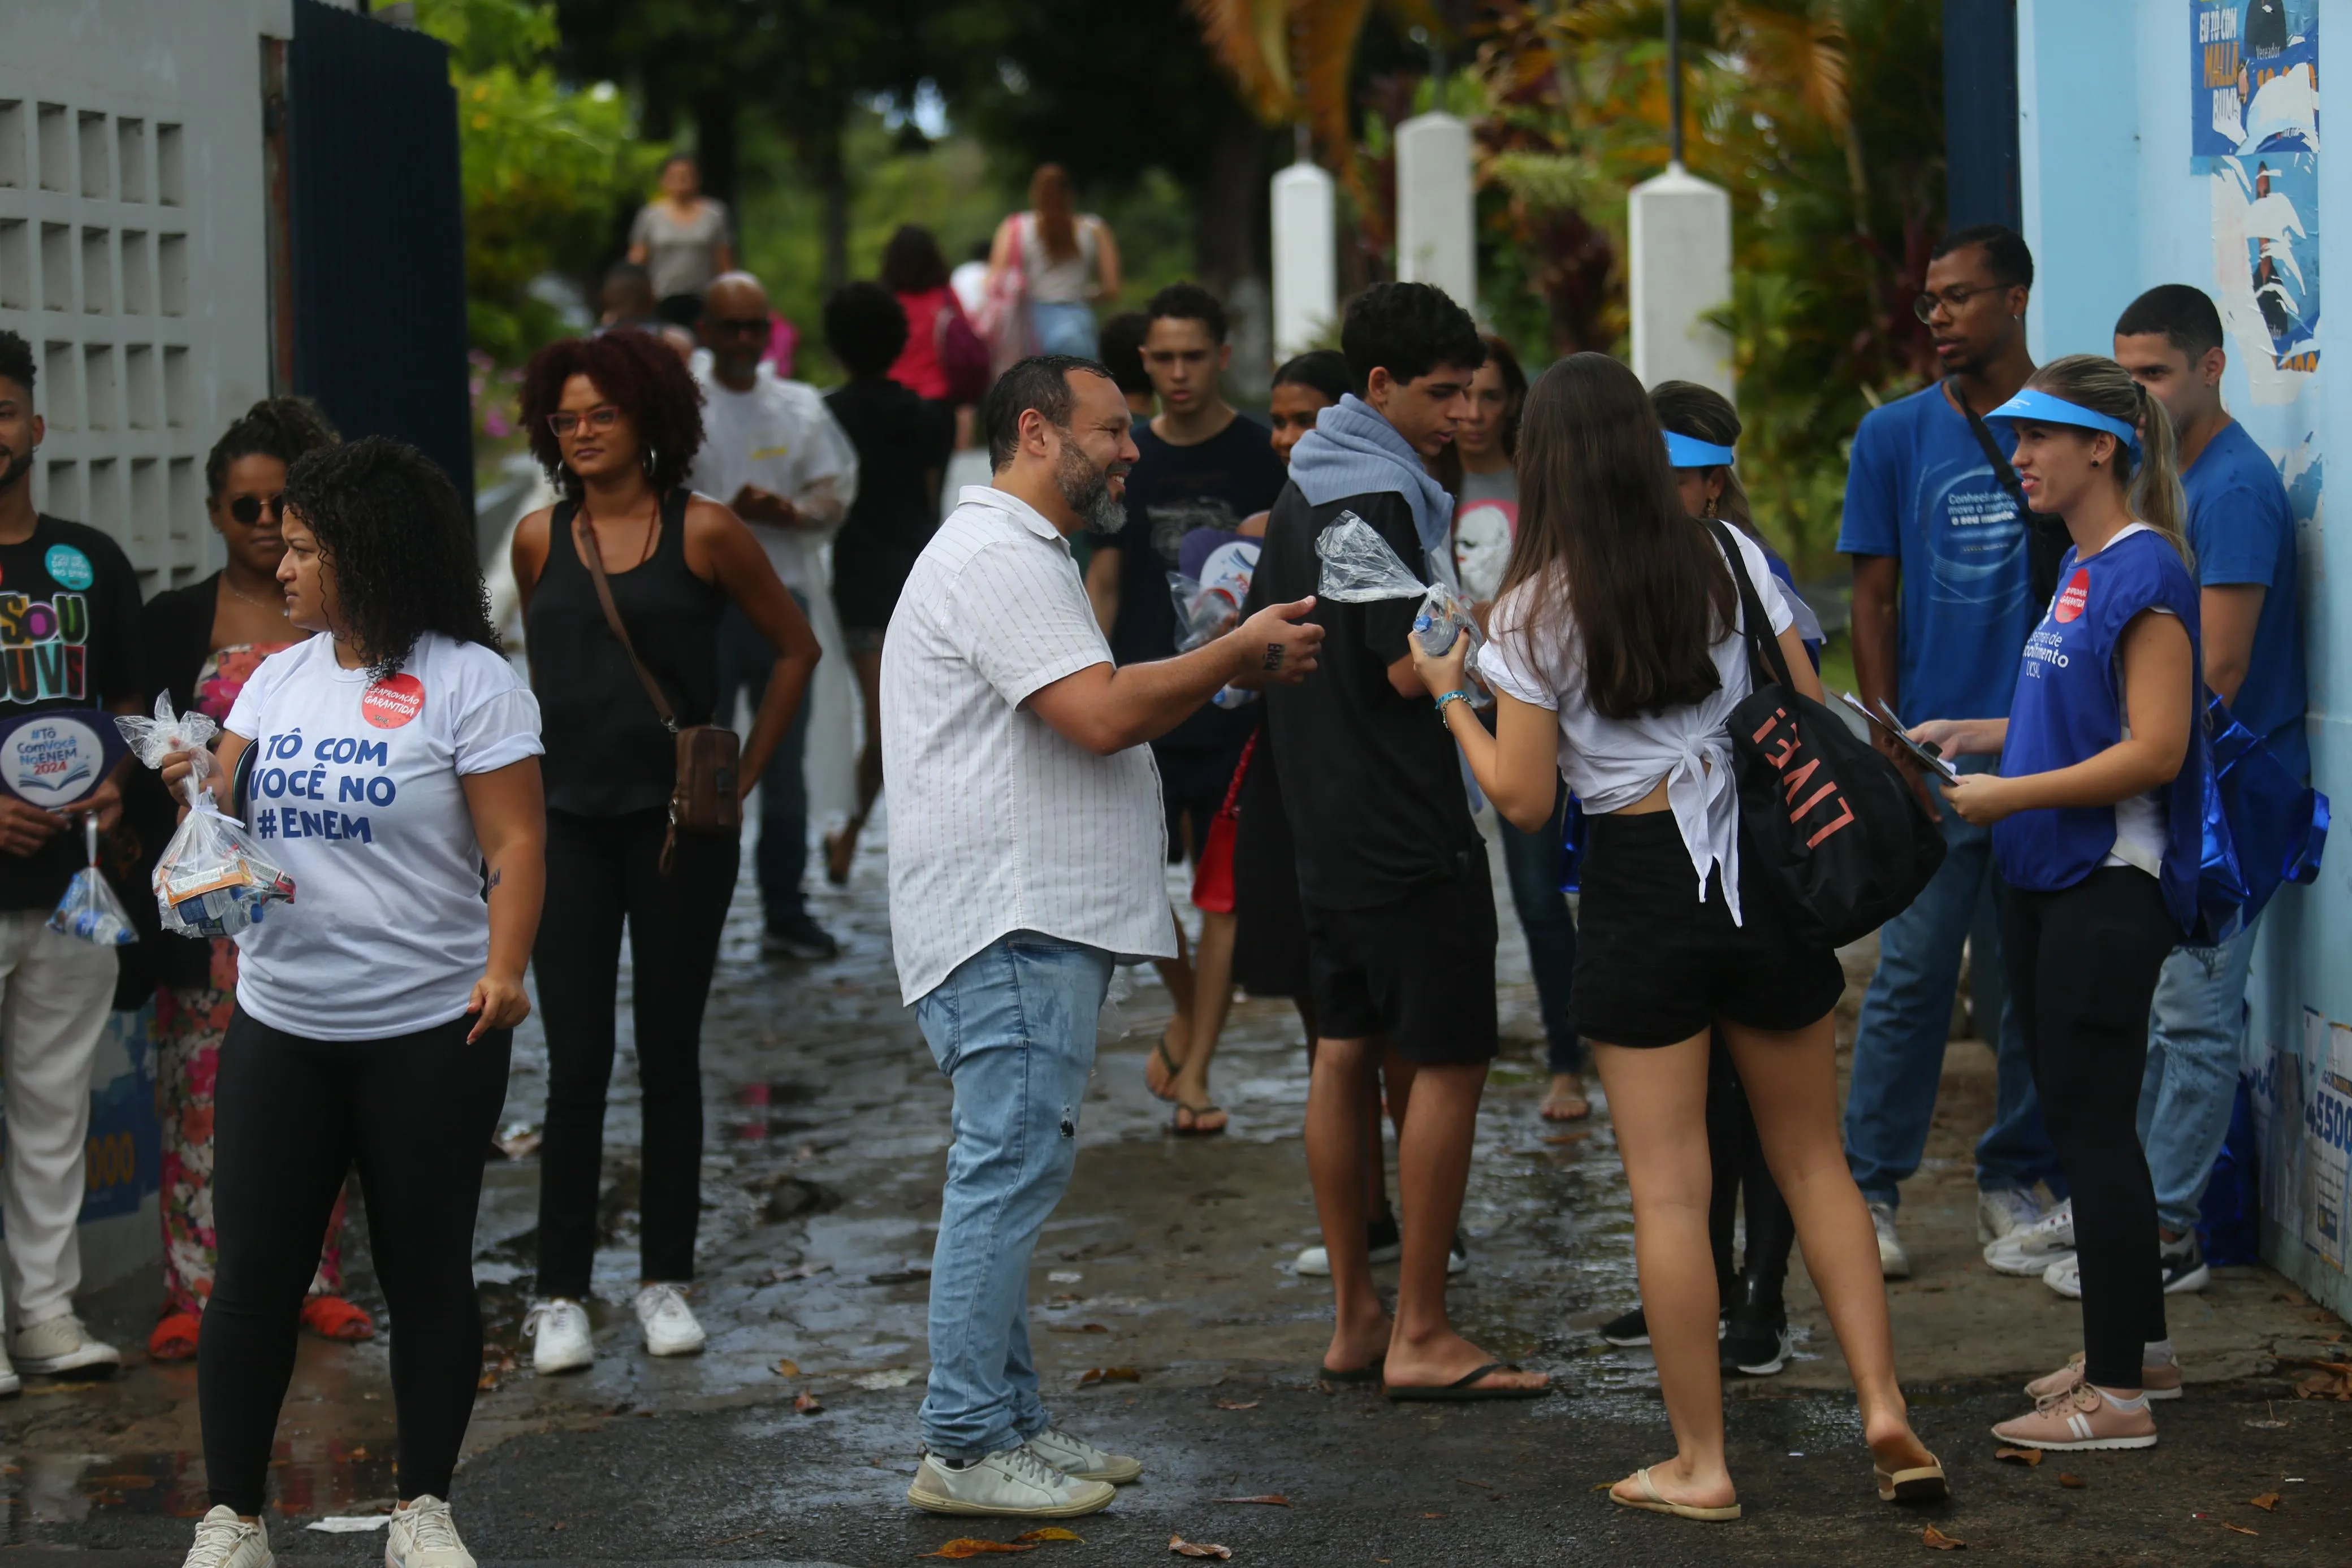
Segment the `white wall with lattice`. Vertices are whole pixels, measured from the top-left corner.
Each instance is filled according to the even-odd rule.
[[[37,356],[37,406],[48,425],[33,479],[41,510],[100,527],[122,543],[149,593],[189,581],[217,565],[217,547],[204,513],[203,458],[229,420],[270,390],[269,283],[263,122],[263,40],[291,33],[289,0],[36,0],[10,6],[0,59],[0,328],[25,335]]]

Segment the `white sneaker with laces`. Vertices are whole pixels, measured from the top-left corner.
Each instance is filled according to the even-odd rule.
[[[274,1560],[268,1546],[266,1530],[260,1525],[244,1523],[231,1509],[215,1505],[199,1522],[194,1539],[182,1568],[273,1568]]]
[[[592,1364],[593,1358],[588,1315],[582,1302],[558,1297],[531,1306],[523,1323],[523,1334],[534,1340],[533,1365],[535,1372],[543,1375],[583,1369]]]
[[[1130,1484],[1140,1478],[1143,1468],[1139,1460],[1128,1456],[1111,1454],[1058,1428],[1049,1427],[1026,1440],[1030,1450],[1063,1473],[1085,1479],[1107,1482],[1115,1486]]]
[[[394,1510],[388,1529],[384,1559],[385,1568],[478,1568],[477,1561],[461,1542],[447,1502],[426,1493]]]
[[[656,1283],[644,1286],[635,1297],[635,1309],[641,1326],[647,1353],[658,1357],[698,1354],[704,1348],[707,1335],[687,1303],[681,1287],[668,1283]]]
[[[1908,1279],[1912,1270],[1911,1263],[1897,1234],[1894,1205],[1874,1201],[1866,1204],[1875,1235],[1884,1278],[1893,1280]]]
[[[2054,1207],[2039,1219],[1987,1245],[1983,1254],[1986,1264],[1996,1272],[2019,1277],[2042,1276],[2060,1260],[2072,1258],[2075,1246],[2073,1209],[2070,1199]]]
[[[2032,1225],[2042,1217],[2043,1210],[2030,1192],[2022,1189],[2009,1188],[1997,1190],[1980,1190],[1978,1209],[1978,1235],[1979,1243],[1989,1245],[2015,1231]]]
[[[1060,1470],[1026,1444],[991,1454],[961,1469],[927,1453],[908,1492],[908,1502],[927,1511],[950,1515],[1052,1519],[1076,1517],[1098,1511],[1115,1499],[1115,1488],[1108,1482],[1082,1479]]]
[[[40,1375],[54,1375],[76,1371],[99,1370],[110,1373],[121,1365],[121,1353],[113,1346],[92,1337],[79,1318],[69,1312],[19,1329],[12,1343],[13,1360],[20,1371]]]

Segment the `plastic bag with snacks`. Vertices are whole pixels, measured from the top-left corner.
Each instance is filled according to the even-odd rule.
[[[116,722],[135,754],[149,767],[160,769],[173,753],[186,752],[194,766],[180,789],[190,810],[165,847],[152,878],[163,928],[191,937],[233,936],[262,918],[268,903],[294,898],[295,883],[269,856],[248,828],[219,811],[210,783],[219,769],[208,748],[218,727],[202,712],[175,715],[167,694],[158,696],[153,718],[118,717]]]
[[[47,923],[50,929],[101,946],[123,946],[138,940],[131,918],[99,866],[99,828],[95,812],[83,817],[89,863],[74,876],[62,898]]]

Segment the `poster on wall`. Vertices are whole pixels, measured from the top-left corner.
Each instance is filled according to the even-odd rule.
[[[2192,172],[2209,172],[2211,160],[2220,157],[2317,152],[2317,0],[2189,0]]]

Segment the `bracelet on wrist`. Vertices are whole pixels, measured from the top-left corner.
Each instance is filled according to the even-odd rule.
[[[1467,705],[1472,703],[1471,694],[1465,689],[1456,688],[1441,695],[1434,699],[1433,706],[1442,718],[1447,703],[1458,700]]]

